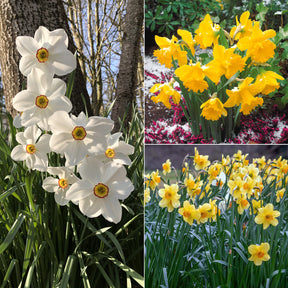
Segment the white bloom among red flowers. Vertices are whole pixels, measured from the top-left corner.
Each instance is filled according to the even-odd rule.
[[[40,26],[36,31],[34,37],[26,36],[18,36],[16,39],[16,45],[18,50],[22,57],[19,64],[19,68],[22,74],[26,76],[30,73],[33,67],[37,67],[41,69],[60,76],[65,75],[73,71],[76,67],[76,59],[72,52],[67,49],[68,45],[68,37],[66,33],[63,29],[57,29],[50,32],[47,28]]]
[[[42,186],[44,190],[55,193],[54,196],[55,200],[58,204],[62,206],[67,204],[69,201],[66,197],[66,193],[70,186],[78,180],[79,180],[73,172],[66,167],[48,167],[47,172],[52,175],[56,175],[58,178],[51,177],[47,177],[43,182]]]
[[[69,117],[68,113],[63,111],[56,111],[49,119],[49,123],[52,133],[50,144],[51,150],[57,153],[64,154],[66,159],[65,166],[75,166],[87,156],[92,149],[94,151],[101,148],[105,145],[106,135],[110,133],[113,127],[113,121],[107,118],[94,116],[87,118],[85,114],[81,112],[78,117],[72,115]]]
[[[11,154],[11,158],[16,161],[26,161],[26,165],[29,169],[42,171],[46,171],[48,167],[48,159],[47,155],[50,151],[49,142],[51,135],[45,134],[40,137],[42,131],[34,125],[26,128],[24,132],[20,132],[16,134],[16,139],[20,145],[18,145],[12,150]]]
[[[82,179],[72,185],[66,195],[67,199],[74,201],[79,201],[79,207],[81,212],[88,217],[97,217],[102,214],[107,221],[117,223],[121,220],[122,214],[122,209],[119,200],[123,200],[127,198],[134,189],[133,185],[130,180],[126,176],[126,171],[124,167],[111,162],[104,164],[95,158],[90,157],[78,168]]]
[[[13,105],[15,109],[22,112],[21,119],[21,123],[24,127],[36,124],[42,129],[48,131],[50,130],[48,123],[49,118],[55,111],[63,111],[70,112],[72,108],[71,101],[65,95],[66,89],[66,85],[63,80],[56,78],[53,79],[53,75],[45,72],[37,68],[33,68],[27,79],[27,89],[20,92],[13,98]]]

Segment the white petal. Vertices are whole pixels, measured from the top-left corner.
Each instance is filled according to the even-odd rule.
[[[61,132],[72,133],[73,129],[74,127],[72,123],[72,121],[67,112],[63,111],[57,111],[51,116],[48,122],[50,126],[53,133],[57,132]],[[72,134],[71,133],[71,138],[72,136]]]
[[[26,55],[21,58],[19,64],[19,69],[21,73],[25,76],[29,76],[27,75],[31,72],[32,68],[36,66],[38,62],[36,56],[30,55]]]
[[[49,107],[53,113],[57,111],[61,111],[70,112],[72,108],[72,104],[68,97],[64,96],[59,96],[61,97],[56,96],[58,97],[54,97],[51,99],[49,99]]]
[[[102,181],[101,174],[103,173],[104,165],[99,161],[96,158],[90,157],[79,167],[79,172],[82,178],[82,179],[86,179],[92,183],[96,184]]]
[[[72,115],[71,114],[71,118],[75,126],[81,126],[86,127],[87,123],[88,123],[88,119],[84,112],[82,111],[78,116]]]
[[[57,179],[53,177],[48,177],[46,178],[45,178],[42,185],[43,189],[49,192],[51,192],[55,193],[58,189],[59,185],[58,184],[58,179]]]
[[[24,145],[18,145],[14,147],[11,153],[11,158],[15,161],[24,161],[26,159],[27,153]]]
[[[36,155],[35,156],[35,160],[34,163],[33,163],[31,168],[34,169],[38,170],[39,171],[43,171],[41,172],[47,171],[48,165],[48,158],[46,154],[40,153],[36,150],[36,151],[32,156]]]
[[[32,55],[33,55],[35,58],[38,47],[37,41],[31,37],[29,36],[20,36],[16,37],[16,45],[17,49],[21,55],[21,56]]]
[[[41,45],[46,42],[49,37],[50,32],[46,27],[42,26],[41,26],[35,31],[34,38],[35,40],[41,44],[39,45]]]
[[[42,135],[38,142],[37,142],[35,146],[36,146],[36,149],[44,153],[49,153],[50,151],[49,140],[50,142],[51,135],[47,134],[43,134],[45,135]]]
[[[23,145],[26,145],[27,144],[26,140],[27,140],[24,136],[24,132],[19,132],[16,134],[16,138],[17,142]]]
[[[27,80],[27,89],[37,94],[36,96],[43,95],[47,95],[46,91],[50,89],[51,89],[52,86],[53,74],[49,73],[49,70],[47,69],[44,70],[37,67],[33,67],[30,74],[28,75]],[[42,66],[45,67],[47,66]]]
[[[47,172],[52,175],[57,175],[61,180],[61,178],[65,178],[64,176],[66,167],[48,167]]]
[[[62,189],[60,188],[59,190],[58,188],[58,192],[54,194],[54,198],[56,202],[57,203],[62,206],[68,205],[66,204],[70,202],[69,201],[66,197],[66,192]]]
[[[93,117],[89,117],[88,122],[86,127],[87,129],[101,134],[106,135],[110,133],[114,125],[114,122],[110,119],[104,117],[92,116]]]
[[[27,139],[26,143],[28,143],[27,141],[32,142],[28,144],[35,144],[36,140],[40,137],[41,133],[41,130],[35,125],[33,126],[27,127],[24,132],[24,137]]]
[[[123,200],[127,198],[131,193],[134,189],[134,187],[131,181],[127,178],[120,181],[114,182],[111,184],[109,184],[109,187],[115,196],[115,198]]]
[[[18,129],[22,127],[23,127],[23,126],[21,122],[21,116],[22,115],[18,114],[14,117],[13,122],[13,126],[17,128]]]
[[[16,95],[13,99],[13,107],[20,112],[22,112],[31,109],[31,107],[35,105],[35,100],[38,95],[32,92],[27,90],[24,90],[20,92],[16,94]]]
[[[122,166],[116,164],[112,162],[108,162],[110,163],[105,164],[105,173],[104,173],[102,181],[105,183],[121,180],[126,178],[126,169]]]
[[[67,50],[62,51],[58,54],[51,56],[51,62],[55,70],[55,74],[59,76],[62,76],[70,73],[74,70],[76,69],[76,59],[72,52],[66,49]]]
[[[58,78],[54,78],[52,82],[52,84],[50,88],[52,92],[53,90],[53,95],[57,95],[64,96],[66,93],[66,83],[62,80]]]
[[[128,155],[130,155],[134,153],[134,147],[132,145],[128,144],[123,141],[119,141],[117,146],[115,147],[115,151],[118,152]]]
[[[112,147],[118,143],[119,139],[120,138],[122,134],[121,132],[116,132],[118,133],[115,133],[111,135],[109,135],[111,134],[107,135],[107,142],[109,147]]]
[[[118,200],[113,198],[106,199],[101,203],[102,205],[102,214],[105,219],[111,222],[118,223],[120,222],[122,215],[122,208]]]
[[[74,140],[67,146],[64,152],[66,160],[65,165],[66,166],[74,166],[78,164],[86,157],[87,153],[88,153],[87,148],[81,140]]]
[[[115,157],[113,159],[114,162],[121,165],[126,165],[130,166],[132,163],[129,157],[128,156],[121,153],[117,153]]]
[[[91,218],[100,216],[102,212],[102,206],[101,208],[102,201],[97,199],[92,199],[96,201],[91,201],[91,197],[88,197],[79,201],[79,208],[82,213],[87,216]]]
[[[51,136],[49,144],[52,151],[62,154],[64,154],[65,151],[70,144],[73,140],[72,135],[70,138],[70,133],[66,133],[62,132],[64,133],[55,133]],[[49,120],[48,123],[50,123]]]
[[[34,114],[35,114],[35,112],[36,108],[34,106],[32,109],[24,111],[22,114],[22,123],[24,127],[32,126],[32,125],[36,126],[36,125],[39,120]]]
[[[66,198],[73,201],[78,201],[87,197],[91,196],[91,195],[93,192],[93,187],[91,187],[91,184],[83,180],[79,180],[79,181],[71,185],[67,192],[66,193]]]

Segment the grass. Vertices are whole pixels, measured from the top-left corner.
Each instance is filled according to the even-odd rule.
[[[116,225],[106,221],[102,216],[91,220],[81,214],[77,206],[71,203],[61,208],[54,200],[53,194],[45,192],[42,187],[42,182],[46,175],[35,171],[30,171],[21,163],[14,162],[10,157],[11,151],[17,143],[15,139],[16,130],[12,124],[12,117],[8,115],[10,126],[6,126],[1,123],[0,138],[0,277],[1,288],[28,287],[86,287],[140,287],[144,287],[143,271],[143,145],[142,120],[135,109],[129,130],[124,135],[124,140],[135,147],[135,153],[131,156],[132,164],[127,170],[127,174],[133,183],[135,189],[127,200],[122,203],[123,209],[122,221]],[[49,161],[56,161],[60,161],[55,155],[51,155]]]

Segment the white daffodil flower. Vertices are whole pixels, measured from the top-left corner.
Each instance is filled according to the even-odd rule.
[[[20,91],[13,99],[13,107],[17,110],[22,112],[21,119],[21,124],[26,127],[37,124],[40,129],[47,131],[51,130],[48,124],[49,117],[56,111],[63,111],[70,112],[72,108],[72,102],[65,96],[66,90],[66,85],[64,81],[57,78],[53,78],[53,75],[45,72],[37,68],[33,68],[27,79],[27,90]]]
[[[66,197],[66,193],[72,184],[79,180],[76,176],[69,168],[65,167],[48,167],[47,172],[52,175],[56,175],[58,178],[51,177],[47,177],[43,182],[43,186],[42,184],[43,189],[49,192],[55,193],[54,196],[55,200],[58,204],[62,206],[66,205],[69,201]]]
[[[48,159],[47,155],[50,151],[49,142],[51,135],[45,134],[40,137],[41,133],[41,130],[35,126],[31,126],[26,128],[24,132],[20,132],[16,134],[16,139],[20,145],[18,145],[12,150],[11,154],[11,158],[16,161],[26,161],[26,165],[29,169],[42,171],[46,171],[48,167]]]
[[[52,151],[59,153],[65,156],[66,160],[65,166],[75,166],[89,154],[91,150],[95,151],[105,146],[106,139],[106,135],[110,133],[113,127],[113,121],[107,118],[94,116],[87,118],[85,114],[81,112],[78,117],[71,115],[71,119],[66,111],[56,111],[49,119],[48,123],[51,128],[52,134],[50,142],[50,146]]]
[[[67,74],[73,71],[76,67],[76,59],[72,52],[67,49],[68,45],[68,37],[66,33],[63,29],[57,29],[50,32],[47,28],[40,26],[36,31],[34,37],[26,36],[18,36],[16,39],[16,45],[18,50],[22,57],[19,64],[19,68],[21,72],[24,76],[28,76],[31,71],[33,67],[37,67],[43,70],[48,71],[52,74],[56,74],[62,76]]]
[[[126,176],[126,170],[124,167],[111,162],[105,164],[95,158],[90,157],[78,168],[82,179],[77,182],[72,184],[66,195],[67,199],[74,201],[79,201],[79,210],[85,215],[89,217],[97,217],[102,214],[105,219],[111,222],[117,223],[120,222],[122,215],[122,209],[119,200],[123,200],[127,198],[134,189],[133,185],[130,180]]]
[[[116,133],[112,135],[110,134],[106,136],[106,145],[97,149],[94,150],[96,151],[92,151],[96,158],[102,161],[103,162],[107,162],[112,161],[118,164],[123,165],[131,165],[131,161],[128,155],[130,155],[134,153],[134,147],[128,144],[123,141],[119,141],[120,136],[121,138],[121,133]]]

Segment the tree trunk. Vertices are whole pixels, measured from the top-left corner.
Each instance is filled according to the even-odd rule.
[[[120,127],[119,117],[122,121],[125,116],[123,128],[127,129],[132,116],[132,109],[136,99],[137,82],[137,74],[139,51],[140,47],[143,22],[143,18],[144,10],[143,12],[144,0],[128,0],[124,24],[124,31],[122,41],[122,48],[120,61],[119,72],[117,79],[116,95],[115,96],[116,99],[113,108],[111,117],[115,122],[114,132],[119,131]]]
[[[51,31],[62,27],[67,33],[69,40],[69,44],[68,49],[74,53],[76,49],[69,28],[63,2],[59,0],[0,0],[0,61],[5,97],[6,108],[9,113],[16,114],[12,106],[12,99],[18,92],[22,90],[24,78],[20,72],[18,67],[20,56],[16,48],[15,40],[17,36],[29,36],[33,37],[35,32],[41,24]],[[72,113],[78,114],[82,111],[86,111],[81,95],[82,94],[86,102],[88,112],[91,116],[91,108],[88,94],[80,67],[77,65],[74,85],[71,97],[73,108]],[[68,76],[63,79],[67,82]]]

